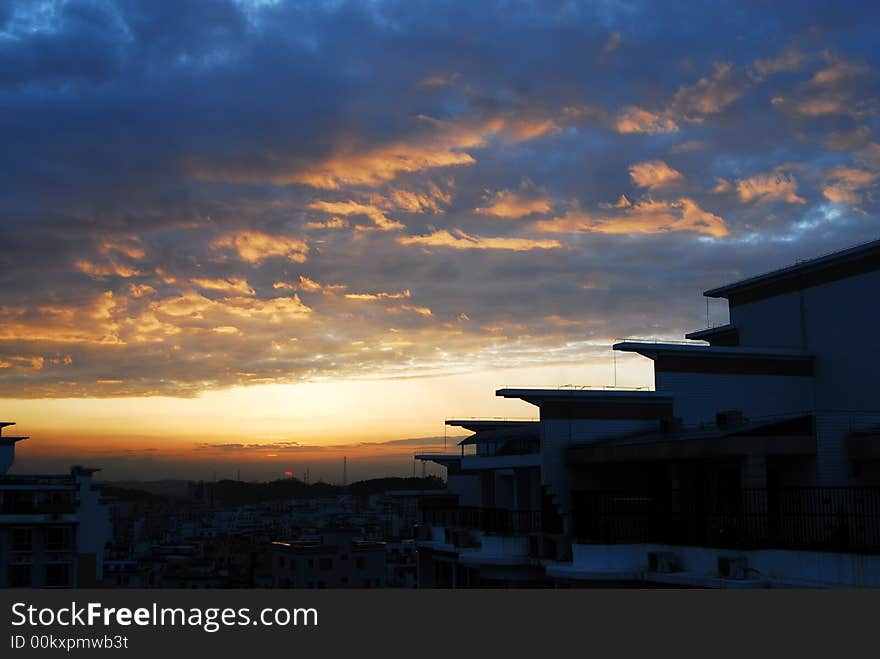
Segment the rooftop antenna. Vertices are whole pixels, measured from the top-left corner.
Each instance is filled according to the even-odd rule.
[[[710,326],[710,322],[709,303],[709,299],[710,298],[706,297],[706,327],[709,328]]]

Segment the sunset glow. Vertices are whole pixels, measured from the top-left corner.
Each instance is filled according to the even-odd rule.
[[[3,117],[0,321],[0,416],[32,438],[18,447],[15,469],[27,473],[82,463],[104,468],[107,478],[207,478],[236,469],[255,479],[303,473],[338,481],[341,458],[348,458],[349,478],[411,473],[415,449],[451,442],[443,419],[468,416],[535,417],[534,406],[493,396],[504,384],[653,386],[649,361],[610,352],[614,339],[636,335],[667,339],[727,319],[723,307],[706,308],[700,291],[750,273],[876,237],[880,179],[878,55],[870,6],[841,15],[799,3],[762,7],[761,17],[710,5],[696,17],[650,3],[553,3],[511,12],[505,3],[457,3],[454,11],[435,11],[413,3],[268,3],[228,0],[202,11],[197,4],[143,12],[136,3],[21,2],[0,11]]]

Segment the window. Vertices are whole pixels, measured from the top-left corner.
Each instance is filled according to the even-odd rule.
[[[7,579],[8,587],[12,588],[31,587],[31,565],[17,564],[8,566]]]
[[[66,587],[70,586],[70,568],[69,564],[46,564],[45,581],[45,585],[49,587]]]
[[[320,558],[319,562],[319,566],[322,571],[331,570],[333,565],[333,559],[328,557],[329,558]]]
[[[365,563],[363,558],[361,557],[360,557],[356,559],[356,568],[359,570],[365,569],[364,568]]]
[[[31,551],[33,544],[32,540],[33,534],[31,528],[15,528],[13,531],[13,551]]]
[[[47,549],[50,551],[64,551],[70,549],[71,543],[71,529],[68,527],[49,527],[47,530]]]

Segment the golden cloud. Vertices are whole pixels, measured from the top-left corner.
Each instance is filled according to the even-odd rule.
[[[74,266],[77,270],[93,277],[100,278],[110,276],[115,276],[123,278],[128,278],[140,275],[140,271],[127,265],[121,264],[113,260],[109,260],[104,263],[96,263],[85,260],[79,260],[74,263]]]
[[[498,217],[516,219],[535,214],[544,214],[549,212],[551,208],[551,201],[544,191],[536,187],[528,181],[524,181],[518,190],[502,190],[490,195],[485,206],[474,209],[476,213]]]
[[[373,186],[393,180],[400,174],[426,171],[431,169],[469,165],[477,162],[468,150],[484,147],[491,136],[498,135],[510,141],[522,141],[534,139],[559,129],[551,119],[534,120],[512,117],[495,117],[487,120],[450,122],[422,116],[420,118],[429,129],[412,138],[363,150],[351,149],[327,158],[315,165],[292,175],[272,178],[277,183],[299,182],[319,189],[338,189],[345,185]]]
[[[858,168],[841,166],[830,169],[826,174],[822,190],[824,196],[832,202],[848,204],[855,207],[861,204],[866,191],[874,187],[880,178],[880,173]]]
[[[796,177],[780,168],[776,168],[772,172],[756,174],[745,179],[739,179],[736,183],[736,188],[740,198],[744,202],[751,202],[762,204],[778,201],[797,204],[805,204],[805,200],[797,194],[798,185]]]
[[[510,237],[483,237],[470,235],[458,229],[451,230],[440,230],[426,235],[397,237],[397,242],[406,245],[417,245],[425,247],[444,247],[456,249],[499,250],[524,251],[539,249],[554,249],[561,248],[562,244],[556,240],[538,240],[526,238]]]
[[[395,299],[403,299],[411,297],[411,291],[407,289],[401,292],[395,293],[382,292],[376,293],[351,293],[345,294],[345,298],[353,300],[372,300]]]
[[[702,209],[694,200],[684,197],[670,201],[656,201],[648,199],[632,203],[624,196],[616,204],[607,206],[609,213],[590,213],[579,209],[575,209],[556,219],[540,221],[535,224],[535,230],[547,233],[588,233],[619,234],[656,234],[683,231],[695,232],[717,237],[723,237],[729,234],[725,221],[720,217]]]
[[[204,290],[216,291],[229,294],[248,295],[254,295],[255,291],[245,279],[233,277],[225,279],[216,279],[196,278],[190,280],[192,284]]]
[[[269,258],[283,258],[299,263],[306,262],[309,249],[305,241],[291,237],[272,235],[257,231],[242,230],[218,237],[211,243],[211,247],[216,250],[232,250],[243,260],[249,263],[258,264]]]
[[[34,308],[26,307],[0,307],[0,341],[44,341],[48,343],[80,344],[118,344],[122,342],[118,334],[119,327],[114,318],[117,307],[124,303],[116,298],[110,290],[98,295],[89,302],[81,305],[45,305]]]
[[[724,62],[716,62],[711,76],[702,78],[697,82],[691,85],[684,85],[677,90],[671,102],[670,109],[674,114],[682,116],[687,120],[701,122],[702,116],[719,113],[741,96],[745,89],[745,84],[736,80],[733,71],[731,64]]]
[[[664,161],[656,160],[637,163],[630,167],[629,172],[631,178],[637,187],[647,188],[652,190],[664,187],[676,182],[682,181],[683,177],[681,173],[667,165]]]
[[[307,222],[303,225],[305,229],[314,230],[328,230],[348,228],[350,225],[348,221],[338,217],[333,217],[325,221],[311,221]]]
[[[318,210],[329,214],[346,216],[355,215],[362,215],[367,217],[372,220],[376,227],[382,230],[398,230],[406,227],[402,224],[387,217],[382,209],[370,204],[365,204],[350,200],[348,201],[335,202],[321,201],[319,200],[311,203],[307,206],[311,209]]]
[[[615,122],[615,127],[618,132],[623,134],[632,133],[658,134],[678,132],[679,128],[675,121],[668,116],[661,114],[657,114],[635,106],[630,106],[623,109],[618,115]]]

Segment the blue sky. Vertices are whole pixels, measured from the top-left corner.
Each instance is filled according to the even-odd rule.
[[[395,379],[607,361],[607,342],[626,336],[676,337],[707,322],[702,289],[878,236],[878,9],[876,3],[744,2],[729,3],[551,2],[129,2],[0,2],[0,173],[2,258],[0,296],[0,394],[8,399],[112,399],[159,396],[194,398],[225,388],[368,379],[380,383]]]

